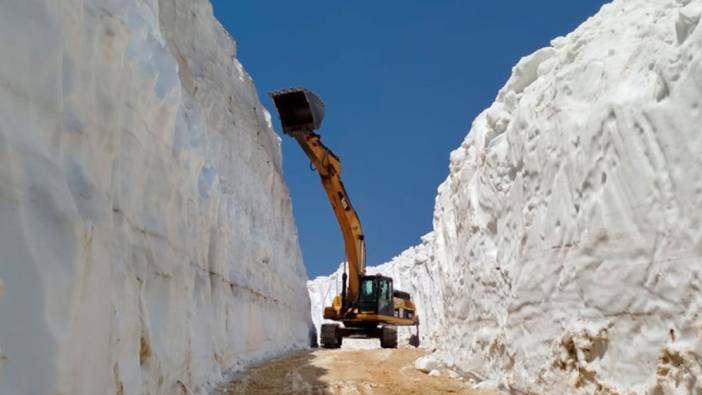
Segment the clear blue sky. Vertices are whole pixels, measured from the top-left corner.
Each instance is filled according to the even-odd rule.
[[[286,87],[304,86],[319,94],[326,104],[326,116],[320,132],[324,142],[342,159],[344,183],[365,227],[369,265],[383,263],[419,241],[419,237],[431,230],[436,189],[447,176],[449,155],[463,140],[473,119],[490,104],[520,58],[549,43],[552,38],[570,32],[608,1],[598,0],[471,1],[461,0],[419,1],[379,0],[242,1],[213,0],[215,15],[236,40],[239,59],[253,78],[262,100],[274,117],[274,126],[280,133],[280,125],[267,92]],[[306,267],[310,278],[334,271],[344,256],[342,238],[316,173],[310,171],[308,160],[294,141],[283,135],[284,175],[290,190]]]

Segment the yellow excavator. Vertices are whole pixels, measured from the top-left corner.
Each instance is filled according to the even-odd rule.
[[[408,293],[394,289],[392,278],[379,275],[366,275],[366,253],[364,235],[359,217],[352,204],[341,180],[341,166],[340,159],[322,143],[320,137],[315,131],[320,127],[324,114],[324,104],[318,96],[305,88],[294,88],[269,93],[279,114],[284,133],[295,139],[309,158],[314,168],[318,173],[342,232],[347,260],[342,278],[341,295],[335,295],[331,306],[325,307],[323,315],[325,319],[341,322],[343,326],[337,323],[322,324],[320,337],[322,348],[340,348],[344,337],[359,338],[379,338],[382,348],[396,348],[398,343],[397,326],[417,326],[417,333],[410,338],[410,344],[418,346],[418,329],[419,321],[414,303]]]

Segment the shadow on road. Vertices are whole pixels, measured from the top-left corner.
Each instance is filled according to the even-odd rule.
[[[327,369],[312,365],[314,354],[310,351],[301,351],[282,358],[266,362],[249,369],[225,386],[213,393],[227,395],[254,394],[325,394],[328,384],[320,380],[327,373]]]

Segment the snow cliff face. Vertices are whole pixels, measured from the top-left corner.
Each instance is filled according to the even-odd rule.
[[[4,2],[0,16],[0,164],[0,394],[48,394],[118,394],[202,392],[227,373],[253,361],[293,348],[306,347],[309,341],[309,301],[305,287],[306,274],[301,259],[288,193],[281,174],[280,140],[271,128],[269,116],[259,102],[251,80],[236,59],[233,41],[213,18],[211,6],[206,0],[48,0]]]
[[[439,348],[437,356],[445,365],[479,381],[487,381],[504,390],[540,393],[621,393],[684,394],[702,391],[702,296],[699,290],[702,267],[702,29],[699,25],[702,0],[620,0],[608,5],[568,36],[554,39],[551,46],[521,60],[493,105],[476,119],[464,143],[451,154],[449,178],[440,186],[436,202],[433,233],[421,246],[410,249],[385,267],[399,282],[415,284],[421,316],[440,316],[427,339]],[[414,250],[421,247],[428,261],[415,259]],[[428,303],[425,289],[442,296]],[[434,268],[429,271],[418,270],[421,266]]]

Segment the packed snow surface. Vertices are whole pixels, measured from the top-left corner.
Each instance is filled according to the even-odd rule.
[[[431,357],[467,377],[507,392],[685,394],[702,392],[702,296],[699,283],[702,278],[702,40],[701,0],[616,0],[569,35],[553,40],[550,46],[522,59],[493,105],[476,118],[464,143],[451,154],[450,174],[437,193],[433,231],[424,241],[378,269],[392,276],[417,298],[423,338],[439,350]],[[314,304],[323,299],[318,280],[310,283],[314,319],[318,319]]]
[[[281,173],[280,140],[270,127],[270,118],[259,102],[251,80],[237,60],[233,41],[213,18],[211,5],[205,0],[39,0],[3,2],[0,6],[0,178],[0,394],[168,394],[202,392],[226,374],[256,360],[309,344],[309,307],[303,267],[288,194]]]

